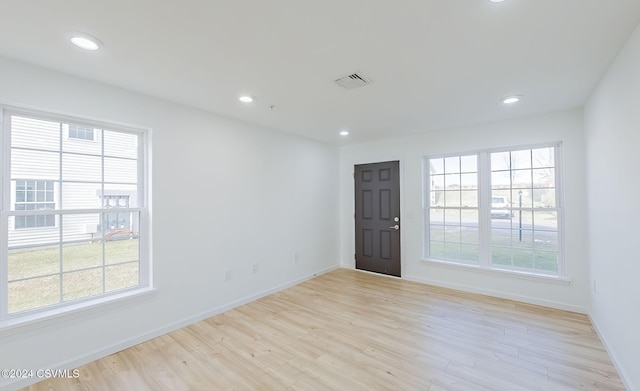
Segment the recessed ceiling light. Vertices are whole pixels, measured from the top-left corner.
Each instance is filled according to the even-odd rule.
[[[490,2],[495,3],[503,2],[505,0],[490,0]]]
[[[240,96],[239,99],[241,102],[246,103],[250,103],[254,101],[254,98],[251,96],[246,95],[244,96]]]
[[[342,136],[348,136],[350,134],[349,131],[344,130],[339,133],[341,137]]]
[[[93,51],[98,50],[102,46],[102,42],[97,38],[85,33],[72,31],[73,32],[68,32],[69,40],[75,45],[83,49]]]
[[[521,100],[522,96],[518,95],[513,95],[515,96],[508,96],[501,99],[502,103],[507,104],[513,104],[518,102]]]

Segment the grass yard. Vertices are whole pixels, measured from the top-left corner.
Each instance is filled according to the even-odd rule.
[[[67,301],[80,299],[111,291],[119,290],[138,285],[139,281],[139,239],[124,239],[96,243],[64,244],[61,251],[60,246],[14,250],[10,251],[8,261],[9,287],[8,297],[9,313],[21,312]]]
[[[557,232],[534,232],[530,230],[523,230],[522,241],[520,241],[518,229],[513,230],[493,230],[491,236],[491,262],[495,265],[515,266],[530,270],[532,269],[544,272],[557,272]],[[440,259],[462,260],[473,262],[479,262],[479,241],[477,229],[461,229],[457,227],[448,227],[444,230],[434,229],[430,230],[430,254],[433,258]]]

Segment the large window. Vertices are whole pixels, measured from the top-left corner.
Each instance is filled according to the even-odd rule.
[[[428,198],[426,255],[429,259],[477,265],[481,267],[549,275],[560,275],[564,273],[559,229],[561,216],[557,165],[559,150],[557,145],[532,148],[522,148],[500,151],[480,151],[476,153],[456,156],[426,158],[428,180],[426,192]]]
[[[3,116],[3,139],[9,141],[3,144],[4,179],[3,188],[12,190],[2,194],[2,229],[0,277],[0,318],[35,312],[99,298],[148,286],[148,231],[146,223],[146,141],[145,132],[102,124],[74,125],[74,121],[39,113],[4,111]]]

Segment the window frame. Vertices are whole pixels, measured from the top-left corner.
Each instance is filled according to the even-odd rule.
[[[0,195],[0,332],[17,327],[92,309],[118,302],[144,296],[153,291],[151,269],[151,261],[150,186],[151,170],[150,163],[151,129],[67,116],[60,114],[4,105],[0,105],[0,131],[1,135],[0,154],[0,162],[3,179],[3,189]],[[9,220],[10,216],[37,214],[55,215],[56,227],[43,227],[47,229],[58,229],[59,216],[78,214],[103,214],[109,212],[105,208],[81,209],[63,209],[56,196],[58,192],[54,190],[55,209],[43,211],[14,211],[10,204],[12,199],[11,172],[11,116],[19,116],[40,120],[59,122],[63,124],[77,124],[94,128],[137,135],[138,140],[137,161],[138,161],[136,173],[138,194],[137,208],[122,208],[122,212],[129,211],[139,214],[139,238],[138,285],[122,289],[105,292],[96,295],[69,301],[62,301],[51,305],[9,314],[8,299],[8,250]],[[55,182],[60,183],[61,179],[53,180],[56,189]],[[95,132],[93,140],[77,140],[86,141],[95,141]]]
[[[469,268],[482,271],[507,275],[546,280],[568,281],[568,274],[565,259],[564,232],[564,224],[563,171],[562,166],[563,146],[561,141],[536,144],[520,145],[444,154],[424,155],[423,160],[423,261],[458,267]],[[557,272],[551,272],[547,273],[534,269],[515,268],[497,264],[493,264],[491,252],[492,243],[491,232],[492,227],[491,210],[492,191],[491,176],[491,153],[493,153],[538,149],[540,148],[554,148],[554,171],[555,208],[544,208],[544,210],[554,209],[557,213]],[[435,258],[430,256],[430,233],[431,183],[430,159],[434,159],[470,155],[478,155],[478,198],[479,220],[479,261],[475,263],[467,261]],[[512,203],[511,208],[515,208]]]

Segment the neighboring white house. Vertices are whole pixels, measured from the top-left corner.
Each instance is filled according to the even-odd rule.
[[[139,213],[127,209],[138,207],[140,202],[138,195],[138,135],[99,129],[87,124],[68,123],[11,115],[11,159],[10,164],[11,186],[8,196],[10,211],[65,210],[87,210],[103,208],[110,211],[99,213],[36,214],[11,216],[8,220],[8,249],[95,240],[115,231],[135,236],[139,230]]]

